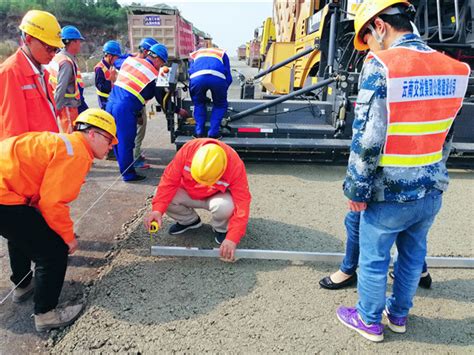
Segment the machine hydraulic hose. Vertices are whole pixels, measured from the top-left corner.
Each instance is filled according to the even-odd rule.
[[[251,81],[258,79],[264,76],[269,73],[274,71],[284,66],[289,63],[298,59],[314,51],[319,49],[319,45],[315,43],[315,45],[300,52],[292,56],[281,62],[269,67],[269,68],[265,70],[260,72],[251,79]]]
[[[267,108],[275,106],[282,102],[286,101],[292,98],[315,90],[326,86],[338,80],[338,77],[333,77],[321,81],[315,84],[298,90],[270,101],[246,110],[238,113],[230,117],[223,120],[223,125],[225,126],[229,123],[248,116],[252,114],[263,110]]]

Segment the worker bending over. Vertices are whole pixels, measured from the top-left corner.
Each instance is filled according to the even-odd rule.
[[[233,261],[236,247],[245,233],[248,222],[251,198],[244,164],[238,155],[231,147],[220,141],[214,139],[204,138],[187,142],[177,153],[175,157],[165,170],[152,203],[152,212],[145,217],[145,225],[148,229],[152,220],[162,224],[162,217],[165,212],[177,222],[169,230],[170,235],[176,235],[201,226],[201,219],[194,209],[199,208],[210,211],[212,215],[211,224],[215,234],[215,241],[221,245],[220,250],[221,257],[228,261]]]
[[[114,64],[122,54],[120,44],[116,41],[112,40],[105,43],[103,47],[103,53],[104,55],[100,62],[94,67],[96,92],[98,96],[99,107],[105,110],[108,99],[109,96],[117,76],[117,72],[115,69]]]
[[[53,91],[49,83],[49,73],[42,70],[42,65],[48,64],[63,45],[60,36],[60,25],[54,16],[48,12],[32,10],[27,12],[23,18],[19,27],[21,31],[21,47],[11,56],[4,61],[0,66],[0,140],[27,132],[36,131],[44,131],[59,132]]]
[[[228,105],[227,98],[227,91],[232,82],[229,59],[224,50],[217,48],[202,48],[190,54],[190,66],[189,70],[190,80],[190,92],[194,107],[194,117],[196,122],[195,133],[195,137],[206,137],[205,124],[207,116],[206,104],[207,98],[206,94],[210,89],[212,97],[213,105],[210,120],[210,128],[206,136],[213,138],[220,138],[220,124],[227,110]]]
[[[426,254],[428,232],[441,206],[443,192],[447,189],[449,180],[446,166],[452,135],[452,124],[461,106],[467,87],[470,70],[469,66],[432,49],[425,44],[420,37],[412,33],[410,18],[414,10],[407,0],[366,0],[359,6],[354,20],[355,30],[354,45],[357,50],[371,49],[362,69],[353,125],[353,138],[344,189],[351,211],[363,211],[360,217],[360,248],[358,282],[359,301],[355,307],[338,307],[337,316],[342,323],[373,342],[383,341],[382,312],[387,316],[389,328],[396,333],[406,332],[407,317],[420,279]],[[398,257],[391,297],[386,298],[386,285],[391,249],[396,242]]]
[[[111,115],[101,109],[88,109],[77,118],[75,132],[71,134],[62,134],[47,132],[31,132],[0,141],[0,234],[7,239],[12,273],[11,280],[18,287],[13,291],[13,302],[24,302],[34,291],[34,318],[37,331],[43,331],[69,325],[76,319],[82,309],[82,305],[74,305],[63,308],[56,307],[63,284],[67,265],[68,254],[76,252],[77,244],[69,211],[68,204],[76,199],[91,167],[94,158],[102,159],[117,141],[114,119]],[[34,283],[30,271],[32,260],[35,264]]]
[[[49,79],[54,91],[54,96],[60,120],[61,132],[68,133],[72,132],[75,120],[80,112],[87,108],[84,101],[82,92],[84,87],[82,76],[77,63],[76,55],[80,52],[82,42],[84,39],[79,30],[75,27],[70,25],[62,28],[61,33],[61,37],[66,47],[58,53],[53,59],[49,66],[50,77]]]
[[[150,49],[145,59],[132,56],[127,57],[121,66],[118,76],[106,107],[107,111],[115,117],[117,125],[117,133],[119,140],[119,144],[114,147],[114,152],[117,158],[121,174],[124,181],[128,182],[144,180],[145,176],[137,174],[134,167],[135,160],[133,155],[134,143],[137,132],[137,118],[141,113],[146,101],[156,97],[157,101],[161,103],[161,90],[157,90],[156,85],[156,80],[158,73],[158,69],[168,60],[168,52],[165,46],[161,44],[155,44]]]

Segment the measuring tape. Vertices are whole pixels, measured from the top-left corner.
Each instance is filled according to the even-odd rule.
[[[149,230],[150,236],[150,241],[153,242],[154,237],[154,233],[155,234],[159,231],[159,227],[160,227],[157,221],[152,221],[150,224]]]

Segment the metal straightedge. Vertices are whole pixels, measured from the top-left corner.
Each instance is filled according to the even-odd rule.
[[[247,249],[236,249],[235,256],[236,259],[252,259],[275,260],[298,261],[340,263],[344,257],[344,253],[332,253],[310,252],[293,251],[271,250]],[[151,246],[151,256],[184,257],[202,257],[219,258],[219,249],[215,248],[178,247],[170,246]],[[430,268],[474,268],[474,258],[456,257],[427,257],[426,261]],[[392,256],[391,265],[393,265],[394,258]]]

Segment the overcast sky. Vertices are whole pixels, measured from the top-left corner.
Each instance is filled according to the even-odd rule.
[[[201,30],[207,32],[213,37],[213,41],[222,48],[227,50],[230,55],[235,55],[236,48],[240,45],[253,38],[254,28],[261,26],[266,17],[272,17],[272,0],[258,0],[254,1],[246,0],[234,1],[224,0],[220,1],[210,0],[206,1],[192,0],[133,0],[149,6],[159,3],[165,3],[169,5],[177,7],[185,18],[190,21]],[[123,5],[130,4],[132,0],[122,0],[118,2]]]

